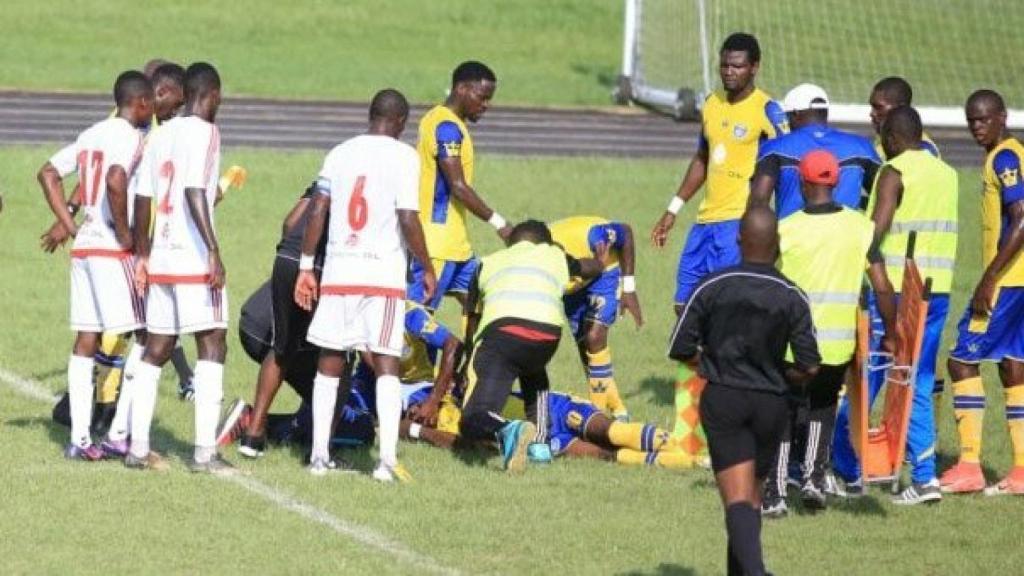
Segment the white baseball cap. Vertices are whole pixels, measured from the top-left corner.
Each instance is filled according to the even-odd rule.
[[[783,102],[783,108],[785,112],[790,112],[814,109],[828,109],[829,105],[829,100],[826,92],[819,86],[809,83],[805,83],[792,88],[786,95]]]

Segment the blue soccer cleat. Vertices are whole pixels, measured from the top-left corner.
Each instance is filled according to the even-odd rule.
[[[516,475],[525,471],[527,462],[527,447],[536,433],[535,425],[527,421],[516,420],[508,423],[498,431],[499,446],[502,456],[504,470]]]
[[[549,464],[552,460],[552,453],[550,447],[547,443],[537,442],[533,442],[528,445],[527,452],[529,462],[537,464]]]

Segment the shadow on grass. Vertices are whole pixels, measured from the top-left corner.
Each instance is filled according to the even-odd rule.
[[[668,378],[660,376],[648,376],[641,381],[639,387],[636,391],[625,394],[625,398],[629,399],[643,396],[657,405],[674,405],[675,382],[672,378]]]
[[[623,576],[692,576],[698,574],[694,569],[676,564],[663,563],[649,571],[639,570],[635,570],[618,573]]]
[[[59,423],[55,422],[51,417],[37,416],[14,419],[7,422],[8,425],[24,429],[37,428],[42,429],[47,435],[50,441],[62,451],[69,441],[69,428]],[[153,448],[167,456],[173,455],[186,462],[193,457],[193,445],[177,438],[166,428],[154,423],[151,431]]]
[[[598,85],[604,88],[611,88],[615,87],[618,78],[615,70],[604,66],[597,66],[591,63],[581,63],[577,62],[570,65],[572,72],[581,76],[587,77],[591,77],[596,81]]]

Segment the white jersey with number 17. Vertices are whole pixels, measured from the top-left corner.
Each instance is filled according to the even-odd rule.
[[[208,251],[197,226],[189,212],[185,190],[192,188],[204,190],[208,213],[212,226],[220,158],[220,136],[217,126],[196,116],[176,117],[163,125],[149,138],[140,168],[137,195],[151,197],[156,204],[156,215],[149,261],[149,281],[156,284],[176,284],[205,283],[209,280]]]
[[[331,196],[331,207],[328,242],[320,292],[326,295],[353,295],[405,297],[407,263],[404,243],[397,216],[397,210],[418,211],[419,158],[414,148],[391,137],[382,135],[362,135],[348,140],[337,146],[327,155],[317,181],[317,192]]]

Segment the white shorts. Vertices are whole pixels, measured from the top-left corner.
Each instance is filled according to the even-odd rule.
[[[142,328],[145,324],[145,312],[143,299],[137,296],[134,287],[134,259],[130,257],[125,258],[91,256],[87,257],[75,257],[71,259],[71,292],[70,323],[72,331],[119,334]]]
[[[225,288],[215,289],[206,284],[198,283],[186,284],[150,284],[147,295],[146,318],[147,331],[154,334],[173,335],[187,334],[215,329],[226,329],[228,314],[227,292]]]
[[[404,319],[405,305],[403,299],[394,297],[353,295],[322,295],[307,333],[307,340],[320,347],[335,350],[357,350],[392,356],[401,357],[404,339]]]

